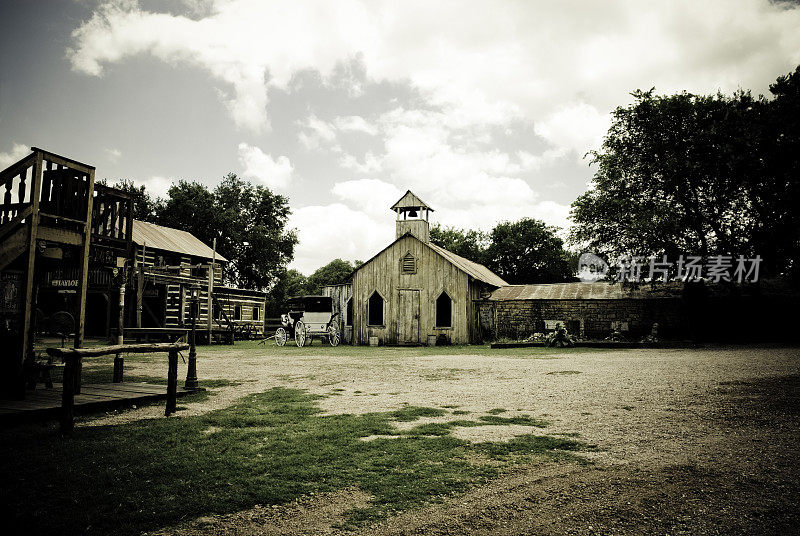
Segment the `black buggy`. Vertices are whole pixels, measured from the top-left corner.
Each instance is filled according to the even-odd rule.
[[[288,302],[288,313],[281,315],[281,322],[282,326],[277,329],[274,337],[278,346],[284,346],[290,337],[294,338],[296,345],[302,347],[312,342],[314,335],[326,340],[332,346],[337,346],[341,340],[335,320],[339,313],[334,311],[332,298],[327,296],[303,296],[290,298]]]

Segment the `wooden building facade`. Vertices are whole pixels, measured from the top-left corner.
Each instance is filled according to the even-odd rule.
[[[164,326],[189,326],[188,288],[194,284],[202,286],[201,314],[197,327],[201,336],[218,328],[237,331],[241,335],[261,336],[266,293],[221,286],[222,267],[227,261],[189,233],[133,220],[131,197],[125,192],[94,182],[95,167],[34,147],[29,155],[0,172],[0,348],[0,395],[24,396],[23,379],[26,367],[34,362],[34,337],[38,334],[61,334],[74,339],[74,345],[81,348],[85,334],[107,337],[123,318],[124,327]],[[125,308],[120,312],[120,298],[125,296]]]
[[[465,344],[479,340],[477,302],[497,288],[506,285],[505,281],[485,267],[445,250],[429,241],[429,215],[433,210],[409,190],[391,209],[397,214],[395,241],[356,270],[352,278],[352,301],[353,339],[354,344],[368,344],[373,337],[377,337],[379,344],[396,345],[411,345],[436,343]]]
[[[40,313],[40,305],[47,306],[47,289],[51,286],[61,287],[56,295],[58,301],[68,302],[70,310],[58,317],[67,326],[77,348],[83,344],[88,287],[92,279],[106,281],[131,252],[132,207],[130,198],[123,192],[94,183],[95,167],[34,147],[29,155],[0,172],[0,348],[0,395],[24,397],[24,370],[34,359],[33,347],[34,335],[49,320]],[[96,248],[93,255],[90,248],[94,244]]]
[[[353,314],[352,285],[348,283],[323,286],[322,295],[332,297],[334,313],[338,313],[336,320],[342,344],[351,344],[353,340]]]
[[[127,325],[143,328],[172,328],[187,327],[191,324],[190,307],[190,287],[197,283],[200,287],[199,315],[196,322],[200,340],[208,340],[216,331],[233,329],[241,337],[263,336],[266,294],[262,292],[236,288],[222,285],[222,271],[228,260],[188,232],[141,221],[134,220],[133,241],[136,250],[132,286],[135,298],[135,307],[130,311],[131,318]]]

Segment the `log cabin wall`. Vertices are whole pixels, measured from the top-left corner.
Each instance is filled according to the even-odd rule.
[[[481,292],[478,287],[472,289],[469,276],[415,237],[405,235],[356,271],[353,277],[354,322],[353,331],[355,344],[368,344],[370,337],[378,337],[381,344],[425,344],[429,335],[444,335],[452,344],[465,344],[471,341],[470,335],[475,329],[469,326],[474,316],[472,300]],[[446,291],[452,301],[452,316],[451,327],[436,327],[436,301],[442,291]],[[376,290],[384,300],[384,325],[368,325],[368,299]],[[409,252],[416,260],[416,273],[409,274],[403,273],[402,260]],[[413,318],[417,313],[416,296],[418,296],[418,319]],[[418,321],[417,330],[413,324]]]
[[[137,246],[136,251],[137,266],[144,268],[143,292],[157,290],[163,293],[163,299],[154,312],[152,302],[143,306],[143,324],[156,324],[160,327],[186,327],[191,325],[190,306],[190,286],[196,283],[200,285],[199,313],[196,324],[198,330],[207,330],[208,318],[208,271],[211,259],[184,255],[166,250]],[[222,260],[214,264],[214,294],[216,298],[213,308],[212,330],[227,329],[230,321],[241,333],[257,336],[263,335],[266,294],[261,292],[222,286]]]

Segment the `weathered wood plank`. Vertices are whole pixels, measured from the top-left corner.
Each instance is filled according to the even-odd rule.
[[[184,343],[147,343],[143,344],[117,345],[89,348],[47,348],[48,355],[62,358],[72,356],[95,357],[115,354],[119,352],[126,353],[144,353],[177,351],[188,350],[189,345]]]

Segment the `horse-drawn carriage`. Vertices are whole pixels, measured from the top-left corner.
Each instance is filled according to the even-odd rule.
[[[278,346],[284,346],[289,338],[294,338],[296,345],[300,347],[311,344],[314,336],[320,337],[332,346],[337,346],[340,341],[336,319],[339,313],[334,311],[332,298],[327,296],[303,296],[290,298],[288,302],[288,313],[281,315],[281,322],[282,326],[277,329],[274,337]]]

